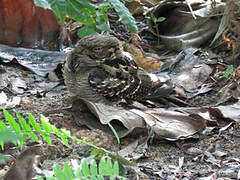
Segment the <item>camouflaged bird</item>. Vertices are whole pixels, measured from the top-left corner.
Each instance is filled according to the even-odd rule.
[[[81,39],[77,44],[74,50],[69,53],[66,59],[63,73],[65,82],[71,94],[79,98],[93,102],[106,102],[110,100],[124,99],[141,100],[148,96],[152,89],[153,85],[153,80],[157,80],[157,77],[148,73],[139,67],[129,53],[123,51],[119,40],[113,36],[96,34]]]

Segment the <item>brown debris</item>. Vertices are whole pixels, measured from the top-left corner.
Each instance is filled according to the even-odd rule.
[[[39,47],[43,48],[43,45],[53,42],[57,47],[57,40],[60,30],[60,26],[57,19],[55,15],[51,10],[40,7],[35,6],[33,0],[1,0],[0,3],[0,43],[5,44],[12,46],[20,46],[24,47],[33,48]]]
[[[80,139],[87,138],[87,142],[90,142],[99,147],[102,148],[109,150],[114,151],[116,146],[114,145],[114,141],[112,136],[102,131],[97,129],[92,129],[94,130],[82,130],[78,131],[75,133],[73,135]]]

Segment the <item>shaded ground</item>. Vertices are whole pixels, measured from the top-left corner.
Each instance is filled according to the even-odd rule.
[[[219,134],[219,130],[207,131],[195,138],[183,141],[171,142],[163,140],[161,141],[154,140],[149,146],[141,159],[137,161],[139,165],[140,172],[137,170],[134,174],[133,171],[129,171],[129,180],[137,173],[140,177],[140,179],[193,179],[203,177],[221,177],[224,179],[236,179],[239,177],[240,167],[240,131],[239,124],[234,124]],[[35,117],[39,117],[43,113],[47,111],[69,107],[71,101],[65,86],[58,86],[50,90],[46,90],[46,86],[39,88],[36,82],[48,82],[45,78],[41,78],[27,71],[12,67],[6,67],[9,76],[16,76],[21,79],[33,79],[35,83],[27,83],[27,87],[22,97],[20,105],[15,108],[24,116],[28,113],[32,113]],[[65,128],[69,130],[80,138],[86,136],[96,145],[114,151],[115,147],[114,139],[100,131],[90,131],[85,128],[77,126],[77,124],[69,113],[63,111],[61,112],[54,113],[49,116],[50,123],[59,128]],[[81,145],[74,145],[73,148],[67,148],[62,145],[56,140],[54,140],[56,146],[58,150],[53,151],[41,165],[41,169],[47,169],[51,170],[53,162],[59,162],[60,164],[71,159],[79,159],[83,156],[88,156],[89,148]],[[133,139],[126,138],[122,140],[122,148],[135,140]],[[5,153],[12,152],[7,147]],[[12,94],[5,88],[4,91],[8,94]],[[38,92],[30,90],[36,90],[38,87]],[[10,108],[9,112],[13,112]],[[30,141],[27,145],[31,145]],[[3,119],[2,114],[1,115],[1,119]]]

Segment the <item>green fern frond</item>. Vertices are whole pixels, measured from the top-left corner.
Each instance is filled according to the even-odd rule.
[[[50,136],[52,134],[54,134],[61,139],[62,143],[67,146],[69,146],[69,144],[68,140],[71,139],[71,133],[67,131],[62,129],[59,131],[55,126],[50,124],[48,118],[47,118],[42,115],[41,114],[40,121],[41,119],[41,124],[39,124],[31,113],[28,114],[28,124],[27,121],[17,112],[16,111],[16,116],[18,120],[18,123],[15,119],[7,110],[3,109],[4,116],[6,121],[7,121],[11,130],[19,135],[18,144],[22,147],[24,142],[26,141],[27,137],[31,137],[33,141],[38,142],[39,142],[39,140],[37,134],[39,134],[47,143],[51,145],[52,143]],[[2,121],[0,121],[0,130],[2,130],[9,129],[6,124]],[[0,141],[1,148],[3,149],[4,142]]]
[[[117,161],[113,162],[111,158],[109,157],[104,157],[106,156],[102,157],[98,165],[95,159],[92,160],[88,163],[87,159],[83,158],[81,161],[80,165],[75,162],[71,163],[73,164],[73,168],[65,162],[62,169],[59,165],[54,165],[54,174],[48,171],[48,172],[44,174],[46,175],[47,179],[58,180],[90,180],[103,180],[107,177],[109,177],[109,179],[119,179],[123,180],[127,179],[122,175],[119,175],[120,173],[119,165]],[[38,180],[42,180],[42,178],[38,178]]]
[[[99,159],[104,156],[108,156],[115,160],[116,160],[122,164],[124,164],[132,166],[137,166],[135,162],[131,162],[121,157],[117,154],[112,153],[105,150],[96,146],[92,143],[90,142],[86,142],[87,138],[79,139],[74,136],[71,136],[71,135],[70,131],[63,129],[57,129],[54,125],[50,124],[48,118],[47,118],[42,115],[41,116],[40,121],[41,119],[41,124],[39,124],[31,113],[28,114],[28,121],[27,121],[17,112],[16,111],[16,116],[18,120],[18,123],[15,119],[7,110],[3,109],[3,111],[5,118],[9,125],[7,125],[2,121],[0,119],[0,132],[3,131],[9,130],[14,133],[17,134],[18,138],[17,139],[17,143],[19,144],[20,148],[22,148],[24,143],[28,137],[31,137],[35,142],[39,142],[38,136],[36,135],[40,135],[48,144],[52,143],[50,135],[55,135],[60,139],[63,144],[69,147],[69,140],[70,140],[78,144],[83,143],[94,148],[94,149],[91,154],[93,156],[97,159]],[[107,161],[102,164],[104,164],[101,170],[102,172],[105,166],[105,163],[108,165],[108,169],[113,168],[110,162]],[[1,148],[2,150],[4,147],[4,143],[5,141],[0,138],[0,142]],[[109,174],[113,173],[112,172],[104,170]],[[116,133],[116,137],[118,137]]]

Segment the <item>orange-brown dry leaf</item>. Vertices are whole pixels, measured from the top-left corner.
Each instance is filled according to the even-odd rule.
[[[148,70],[153,69],[161,69],[164,63],[161,61],[152,57],[146,57],[143,53],[139,48],[132,44],[128,44],[125,46],[125,50],[131,54],[132,54],[132,55],[136,60],[139,66],[144,69]]]
[[[22,32],[22,46],[27,47],[32,47],[38,41],[39,29],[39,22],[36,13],[36,9],[34,4],[33,1],[27,0],[18,0],[22,10],[23,20],[24,20]]]
[[[4,26],[4,22],[3,15],[4,14],[0,13],[0,28],[2,29],[6,28]],[[4,30],[0,30],[0,42],[3,42],[4,38],[3,40],[3,34],[4,36],[3,31]],[[0,0],[0,12],[3,12],[3,4],[2,0]]]
[[[35,6],[33,0],[0,0],[0,43],[1,43],[13,46],[32,47],[38,47],[43,48],[41,42],[48,44],[48,41],[54,42],[57,46],[57,41],[60,30],[60,26],[56,17],[54,13],[50,10]]]
[[[38,18],[40,22],[40,24],[42,31],[42,39],[48,41],[52,41],[54,36],[58,35],[59,31],[59,24],[57,19],[55,15],[52,11],[48,9],[44,9],[40,7],[36,7],[37,15]]]
[[[1,13],[4,18],[5,26],[4,31],[4,35],[3,39],[4,43],[8,44],[9,45],[14,45],[20,42],[21,40],[20,34],[21,32],[23,21],[22,11],[20,7],[19,9],[20,3],[16,0],[2,0],[3,2],[3,11],[1,11]]]

